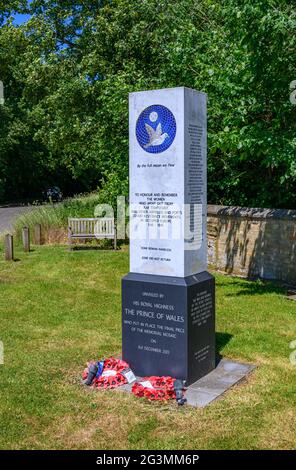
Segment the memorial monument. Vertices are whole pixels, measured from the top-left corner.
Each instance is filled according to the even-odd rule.
[[[206,162],[207,130],[206,94],[182,87],[131,93],[129,98],[130,180],[130,273],[122,279],[122,358],[129,363],[135,374],[140,376],[159,375],[169,375],[175,378],[186,380],[188,386],[215,368],[215,280],[207,271],[207,250],[206,227],[207,203],[207,166]]]

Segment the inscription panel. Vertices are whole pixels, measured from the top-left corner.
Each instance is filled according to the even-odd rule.
[[[144,374],[150,368],[155,371],[155,375],[161,374],[171,365],[171,373],[175,377],[186,377],[186,360],[187,356],[186,345],[187,322],[184,307],[186,303],[186,293],[184,288],[177,286],[172,289],[171,285],[134,282],[125,281],[123,292],[123,312],[122,325],[124,341],[123,346],[123,357],[136,369],[138,374]]]

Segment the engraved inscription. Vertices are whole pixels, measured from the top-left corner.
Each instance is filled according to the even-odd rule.
[[[142,291],[139,297],[133,299],[131,308],[124,308],[124,325],[128,328],[130,336],[135,343],[138,350],[142,350],[169,355],[178,337],[185,334],[184,323],[185,322],[184,315],[177,311],[176,306],[170,303],[166,300],[164,295],[158,292],[150,292]],[[167,346],[165,348],[161,347],[163,343]]]
[[[207,323],[207,320],[211,317],[213,310],[213,305],[211,293],[205,290],[206,291],[199,292],[193,299],[191,306],[190,314],[192,319],[192,324],[200,326]]]

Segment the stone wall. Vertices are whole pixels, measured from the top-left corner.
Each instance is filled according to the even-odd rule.
[[[208,205],[208,263],[211,268],[228,273],[253,278],[274,279],[296,285],[296,210],[290,210],[258,209]]]

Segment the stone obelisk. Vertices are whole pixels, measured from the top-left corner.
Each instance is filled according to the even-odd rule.
[[[130,273],[122,279],[122,355],[138,376],[167,375],[186,380],[189,385],[215,368],[215,285],[213,276],[207,272],[207,250],[206,227],[207,199],[207,127],[206,94],[187,88],[174,88],[131,93],[129,99],[130,158]]]

